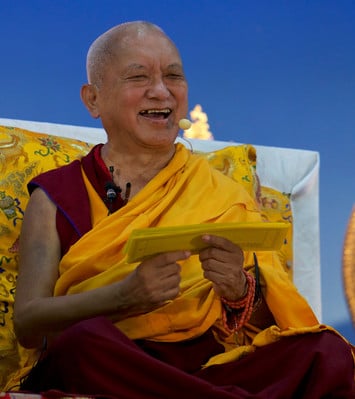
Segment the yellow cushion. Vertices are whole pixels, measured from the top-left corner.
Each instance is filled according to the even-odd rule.
[[[16,367],[18,361],[15,337],[13,331],[13,309],[15,286],[17,276],[18,242],[24,212],[29,198],[26,186],[31,179],[40,173],[68,163],[90,150],[91,145],[80,141],[36,133],[16,128],[0,126],[0,388],[4,385],[6,376]]]
[[[292,225],[292,212],[290,200],[290,194],[278,191],[272,188],[261,186],[258,195],[258,201],[260,205],[260,209],[265,220],[272,222],[290,222]],[[284,243],[278,252],[278,255],[284,268],[292,280],[293,276],[293,231],[291,227],[287,233],[286,238]]]
[[[205,156],[211,165],[234,180],[242,184],[253,198],[255,199],[258,181],[256,177],[256,165],[257,161],[256,150],[252,145],[246,144],[230,146],[211,152],[203,153],[199,153],[200,155]]]

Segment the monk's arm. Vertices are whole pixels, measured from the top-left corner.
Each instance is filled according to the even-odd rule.
[[[26,347],[39,347],[42,343],[45,336],[49,339],[76,322],[100,315],[104,315],[116,320],[151,310],[164,302],[177,296],[179,292],[180,270],[177,260],[186,258],[190,255],[184,252],[164,254],[143,263],[125,279],[106,286],[81,293],[54,297],[53,293],[56,282],[59,276],[60,248],[60,241],[56,228],[56,207],[41,189],[36,189],[33,193],[27,206],[20,239],[19,273],[16,294],[14,312],[14,323],[16,334],[21,344]]]

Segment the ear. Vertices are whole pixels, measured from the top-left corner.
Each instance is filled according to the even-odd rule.
[[[83,102],[92,117],[96,119],[100,117],[100,115],[97,102],[97,87],[91,84],[86,84],[82,86],[80,94]]]

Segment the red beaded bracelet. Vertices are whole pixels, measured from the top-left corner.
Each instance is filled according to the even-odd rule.
[[[241,329],[249,320],[252,314],[253,310],[253,306],[255,295],[255,291],[256,283],[254,277],[250,274],[243,270],[245,276],[248,284],[248,289],[246,295],[240,299],[236,301],[230,301],[223,297],[221,297],[221,301],[224,305],[222,313],[224,327],[231,333],[235,332]],[[230,310],[242,310],[239,312],[233,312]]]

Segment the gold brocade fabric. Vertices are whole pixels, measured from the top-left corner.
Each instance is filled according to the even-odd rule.
[[[23,217],[29,197],[27,190],[27,184],[32,178],[45,171],[65,165],[74,160],[81,157],[89,151],[92,146],[82,141],[41,133],[34,132],[14,127],[0,126],[0,390],[5,383],[12,371],[18,368],[19,357],[16,338],[13,329],[13,308],[18,266],[18,246]]]

